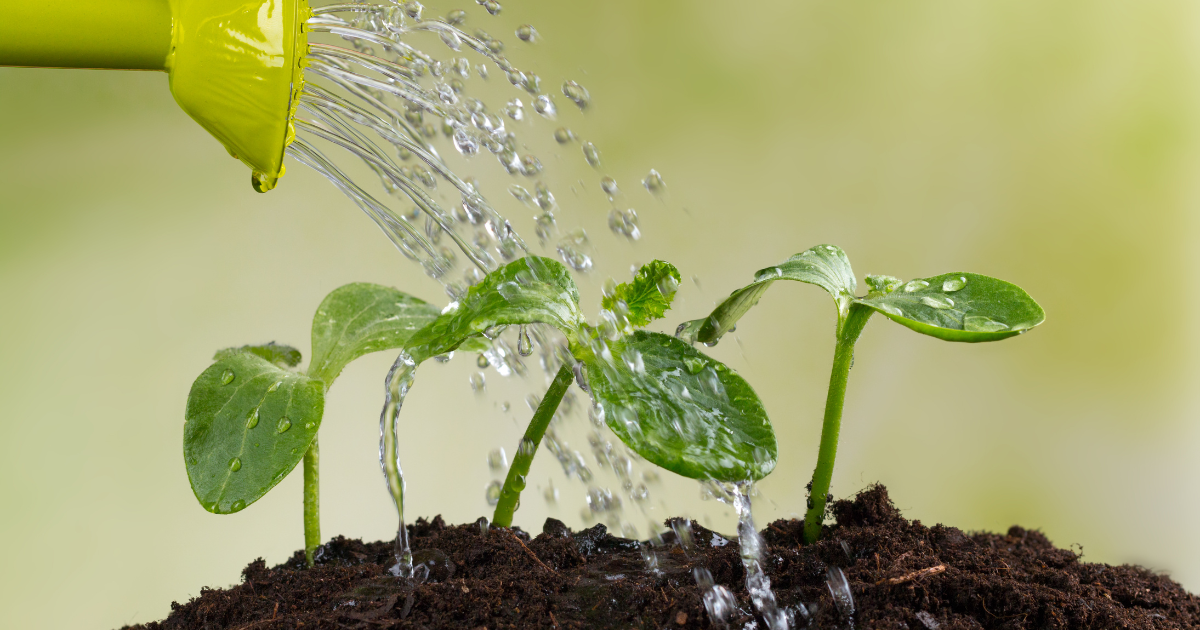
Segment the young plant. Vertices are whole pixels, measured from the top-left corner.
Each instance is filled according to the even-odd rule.
[[[298,349],[273,343],[221,350],[192,386],[185,414],[184,459],[193,492],[206,511],[223,514],[240,511],[267,493],[303,460],[305,549],[309,565],[320,542],[317,433],[322,423],[325,393],[348,363],[370,352],[399,348],[414,364],[455,350],[482,351],[492,347],[489,338],[501,326],[543,323],[559,328],[568,338],[568,355],[532,420],[512,466],[493,520],[499,525],[509,526],[535,452],[576,370],[581,383],[587,381],[598,410],[619,437],[644,459],[685,476],[730,481],[762,478],[775,467],[776,440],[760,401],[746,382],[729,369],[670,336],[633,329],[664,315],[680,278],[672,265],[656,261],[642,269],[632,283],[620,285],[605,300],[604,325],[588,327],[578,310],[578,291],[566,268],[555,261],[531,256],[497,269],[468,291],[464,299],[441,309],[389,287],[360,283],[343,286],[327,296],[316,312],[312,328],[313,359],[305,372],[296,371],[301,359]]]
[[[236,513],[259,499],[291,472],[300,461],[304,461],[304,522],[306,555],[311,565],[313,552],[320,543],[318,478],[319,451],[317,433],[322,421],[325,394],[347,363],[368,353],[401,347],[413,333],[439,317],[441,309],[391,288],[359,282],[338,288],[325,298],[315,314],[312,329],[312,359],[306,372],[296,372],[302,354],[294,348],[273,343],[221,350],[214,357],[215,362],[198,377],[191,388],[185,413],[184,458],[191,487],[200,504],[208,511],[220,514]]]
[[[497,526],[509,526],[536,450],[574,375],[589,392],[598,414],[628,447],[649,462],[686,477],[731,482],[762,478],[774,468],[777,451],[774,434],[761,402],[747,383],[732,370],[668,335],[635,329],[663,316],[673,298],[680,278],[676,268],[657,260],[641,268],[632,282],[619,285],[604,300],[600,326],[589,327],[578,309],[579,293],[565,266],[553,260],[529,255],[493,272],[433,322],[413,335],[404,346],[404,356],[414,364],[455,350],[470,341],[493,335],[499,326],[547,324],[559,329],[568,341],[563,363],[527,428],[505,482],[492,520]]]
[[[855,297],[856,280],[846,254],[836,246],[822,244],[796,255],[781,264],[758,271],[754,282],[732,293],[708,317],[680,324],[676,336],[687,341],[714,345],[756,303],[775,280],[792,280],[820,286],[833,297],[838,314],[835,349],[816,465],[811,483],[804,530],[805,539],[810,543],[820,536],[836,452],[846,387],[856,342],[870,316],[876,312],[914,331],[948,341],[969,342],[997,341],[1027,332],[1044,321],[1044,311],[1024,290],[1007,282],[972,273],[951,273],[904,282],[891,276],[870,275],[865,278],[869,290],[866,296]]]

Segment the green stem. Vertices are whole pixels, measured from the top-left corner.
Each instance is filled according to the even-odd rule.
[[[316,549],[321,543],[319,505],[319,447],[318,442],[315,437],[303,460],[303,488],[304,502],[303,511],[305,542],[305,555],[308,566],[312,567],[314,563],[314,554]]]
[[[807,543],[815,542],[821,535],[827,499],[834,467],[848,377],[853,361],[854,346],[873,310],[853,303],[839,322],[833,363],[828,390],[817,462],[809,489],[808,510],[805,517],[804,538]]]
[[[513,515],[519,505],[520,492],[526,487],[526,479],[533,459],[552,418],[573,379],[573,371],[570,366],[562,365],[534,414],[518,448],[504,484],[491,523],[501,527],[511,527]]]

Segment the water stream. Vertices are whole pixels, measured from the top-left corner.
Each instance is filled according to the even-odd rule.
[[[515,183],[507,188],[513,198],[538,212],[534,224],[538,243],[556,253],[565,264],[584,274],[593,268],[587,235],[580,229],[559,229],[555,196],[542,177],[545,166],[517,137],[517,122],[549,124],[557,118],[557,106],[537,75],[519,70],[502,54],[503,44],[480,30],[469,36],[461,27],[465,13],[455,10],[443,18],[428,18],[419,2],[376,4],[353,2],[317,7],[306,26],[311,40],[295,127],[297,136],[285,153],[328,179],[374,221],[400,252],[420,265],[454,301],[496,267],[529,253],[530,246],[486,197],[475,180],[452,171],[434,145],[445,144],[468,160],[491,153],[502,172],[531,179],[532,191]],[[576,404],[575,394],[568,392],[543,441],[568,478],[575,478],[587,488],[583,519],[603,519],[624,536],[638,538],[637,528],[621,516],[628,504],[647,518],[651,540],[659,535],[647,501],[659,473],[618,442],[615,446],[596,407]],[[398,415],[414,380],[417,362],[402,351],[387,375],[380,424],[380,464],[398,519],[393,575],[414,579],[413,556],[404,519],[405,482],[400,461]],[[562,336],[546,326],[532,325],[486,334],[493,346],[478,356],[478,368],[492,367],[500,376],[527,375],[524,359],[540,349],[538,361],[548,376],[556,372],[566,352]],[[748,591],[756,609],[772,630],[788,628],[789,615],[778,607],[762,566],[762,544],[750,512],[749,484],[727,485],[727,499],[737,513]],[[616,205],[621,193],[616,181],[601,172],[598,189],[612,205],[607,226],[619,238],[631,242],[641,237],[636,211]],[[471,85],[498,70],[520,95],[495,108],[471,95]],[[598,469],[594,472],[583,453],[567,444],[562,419],[585,410],[591,421],[587,441]],[[706,607],[717,625],[734,609],[731,591],[698,573]],[[323,152],[331,147],[368,169],[386,194],[377,197],[355,182],[355,171]],[[580,143],[582,161],[600,171],[601,150],[560,126],[552,134],[558,144]],[[581,110],[589,107],[591,98],[585,87],[567,79],[560,93]],[[442,59],[412,44],[421,36],[435,35],[451,54]],[[654,170],[641,183],[652,195],[661,196],[666,186]],[[537,30],[525,24],[514,33],[525,42],[535,41]],[[477,394],[485,391],[484,373],[471,374],[470,386]],[[615,492],[595,477],[610,472],[619,488]],[[577,366],[577,383],[587,392],[586,374]],[[546,501],[557,501],[559,491],[551,485],[545,493]],[[459,199],[454,205],[445,205],[446,192]],[[529,405],[536,408],[537,397],[530,394]],[[477,64],[460,53],[475,54]]]

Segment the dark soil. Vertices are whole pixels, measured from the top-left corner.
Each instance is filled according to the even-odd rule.
[[[336,538],[321,548],[316,568],[305,569],[301,551],[283,565],[268,569],[260,558],[244,569],[242,584],[223,590],[205,590],[188,604],[173,603],[168,619],[133,628],[149,630],[237,629],[242,630],[424,628],[711,628],[692,569],[702,566],[737,596],[739,609],[729,622],[732,628],[766,627],[751,611],[736,542],[693,523],[691,545],[670,533],[658,549],[659,572],[648,572],[637,542],[609,536],[602,524],[573,534],[560,522],[550,518],[535,539],[518,530],[492,529],[484,534],[478,525],[446,526],[440,517],[412,525],[413,547],[435,560],[427,582],[409,588],[388,573],[391,545]],[[966,534],[956,528],[904,520],[889,499],[885,488],[876,486],[832,507],[837,522],[817,545],[800,545],[802,522],[777,520],[762,532],[770,548],[765,565],[781,606],[805,605],[813,614],[812,628],[846,628],[851,623],[835,606],[825,580],[831,566],[844,569],[854,598],[853,627],[863,629],[1200,628],[1200,600],[1166,577],[1139,567],[1085,563],[1072,551],[1056,548],[1040,532],[1013,527],[1005,534]],[[799,614],[796,627],[806,627]]]

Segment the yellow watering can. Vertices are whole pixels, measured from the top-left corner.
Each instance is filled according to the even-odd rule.
[[[173,96],[182,109],[222,143],[231,154],[251,168],[253,187],[261,193],[272,189],[284,172],[283,151],[294,137],[293,120],[302,84],[300,62],[308,52],[303,26],[310,15],[306,0],[0,0],[0,66],[87,68],[167,71]]]

